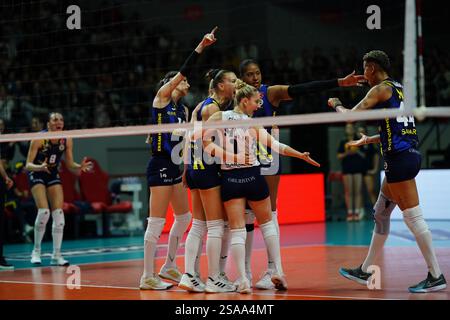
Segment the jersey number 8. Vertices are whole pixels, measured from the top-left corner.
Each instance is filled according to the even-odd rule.
[[[49,160],[49,164],[54,164],[56,160],[56,155],[54,154],[50,156]]]

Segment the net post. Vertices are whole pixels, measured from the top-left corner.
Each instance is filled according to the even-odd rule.
[[[415,0],[405,0],[405,25],[404,48],[404,68],[403,72],[404,96],[404,100],[405,110],[410,112],[417,108],[417,45],[416,28],[417,26],[416,21],[417,17],[416,15]]]

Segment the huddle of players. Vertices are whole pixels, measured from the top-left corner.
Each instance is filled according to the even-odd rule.
[[[254,220],[257,220],[266,245],[268,260],[267,272],[256,284],[256,288],[286,290],[287,282],[283,272],[280,255],[279,229],[276,208],[276,199],[280,169],[265,176],[261,174],[261,167],[270,167],[272,159],[279,154],[299,158],[315,166],[321,166],[309,157],[309,152],[301,153],[279,142],[270,135],[270,131],[255,125],[247,127],[232,127],[231,123],[227,129],[197,130],[193,132],[180,132],[151,134],[148,141],[151,145],[152,155],[147,168],[147,177],[150,190],[150,214],[144,238],[144,271],[140,281],[140,289],[161,290],[170,288],[172,284],[161,279],[174,281],[183,289],[194,292],[231,292],[250,293],[252,289],[252,277],[250,263]],[[210,81],[209,97],[197,105],[192,114],[191,122],[203,122],[244,120],[250,122],[252,117],[274,116],[281,101],[295,98],[304,94],[341,86],[355,86],[363,77],[351,74],[344,78],[290,85],[267,86],[261,83],[261,72],[256,61],[245,59],[240,66],[241,81],[231,70],[211,70],[208,74]],[[189,85],[188,81],[195,61],[204,49],[215,42],[215,29],[206,35],[185,62],[179,71],[171,71],[163,78],[153,103],[152,112],[154,124],[178,123],[187,121],[187,109],[178,102],[188,93]],[[174,222],[169,233],[168,250],[166,260],[159,273],[154,272],[154,261],[157,243],[165,222],[165,215],[169,202],[174,210]],[[180,273],[175,262],[176,252],[181,239],[192,219],[192,225],[187,237],[185,247],[185,273]],[[205,284],[200,277],[199,264],[205,234],[208,265],[208,277]],[[229,248],[238,272],[238,279],[232,283],[225,274],[225,266]],[[191,190],[192,214],[189,210],[185,186]],[[184,150],[179,150],[179,140],[175,136],[185,140]],[[181,171],[177,161],[182,156],[185,170]]]
[[[191,133],[177,131],[150,135],[152,155],[147,168],[147,178],[150,191],[150,215],[144,237],[144,270],[140,283],[140,289],[164,290],[173,286],[160,277],[175,281],[181,288],[196,292],[231,292],[250,293],[252,289],[252,277],[250,265],[254,218],[257,219],[266,245],[268,260],[267,270],[255,286],[261,289],[288,289],[281,263],[276,203],[280,167],[277,172],[270,172],[270,162],[279,154],[298,158],[316,166],[320,166],[306,153],[299,152],[273,138],[268,131],[255,125],[248,128],[233,127],[231,122],[239,120],[251,123],[251,117],[275,116],[280,101],[293,99],[304,94],[341,86],[353,86],[366,79],[371,89],[364,99],[351,109],[344,108],[338,98],[329,99],[329,105],[340,113],[372,109],[403,109],[403,86],[388,76],[390,64],[388,56],[383,51],[375,50],[364,55],[364,76],[351,74],[343,78],[292,85],[261,85],[261,72],[257,63],[251,60],[242,61],[240,69],[241,82],[232,71],[216,70],[211,72],[210,96],[195,108],[191,121],[230,121],[230,126],[223,130],[207,130]],[[417,149],[418,140],[413,117],[399,117],[380,121],[379,134],[371,137],[363,135],[360,140],[349,142],[353,147],[371,143],[380,143],[384,160],[386,173],[374,211],[375,226],[368,254],[363,263],[357,268],[343,268],[339,270],[342,276],[365,285],[371,279],[368,269],[382,250],[390,230],[390,215],[396,206],[400,206],[405,223],[415,237],[429,271],[426,279],[408,289],[412,293],[439,291],[446,288],[446,281],[440,269],[432,243],[431,233],[421,211],[415,179],[420,169],[421,155]],[[41,243],[51,211],[53,244],[52,265],[69,265],[61,254],[64,223],[63,194],[57,167],[64,152],[68,168],[90,171],[93,165],[86,158],[79,164],[74,161],[72,152],[73,144],[72,139],[44,139],[31,142],[27,160],[27,168],[33,196],[38,209],[35,225],[35,242],[31,260],[33,264],[41,264]],[[186,95],[189,88],[188,79],[196,60],[203,49],[215,42],[215,29],[206,35],[178,72],[170,72],[164,77],[152,105],[152,118],[155,124],[167,124],[187,121],[187,109],[179,103],[180,98]],[[163,228],[169,203],[174,208],[175,220],[170,231],[166,261],[157,275],[154,270],[156,247]],[[185,274],[179,272],[175,260],[180,241],[191,221],[192,214],[194,218],[186,241]],[[230,282],[225,273],[225,264],[230,243],[239,276],[236,282]],[[200,278],[199,262],[205,234],[208,265],[208,278],[205,285]],[[63,116],[58,113],[50,113],[47,125],[47,131],[61,131],[64,127]],[[173,138],[178,135],[188,140],[182,153],[185,161],[185,168],[182,173],[177,163],[182,154],[176,151],[177,141]],[[191,189],[193,213],[190,213],[185,184]],[[261,176],[262,168],[268,165],[270,174]],[[5,182],[9,182],[2,171]]]

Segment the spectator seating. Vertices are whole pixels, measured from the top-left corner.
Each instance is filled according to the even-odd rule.
[[[93,216],[97,223],[97,235],[107,236],[111,235],[109,228],[109,215],[119,213],[131,213],[133,209],[131,201],[124,201],[118,202],[109,189],[109,175],[103,171],[95,159],[88,159],[93,162],[93,171],[88,173],[81,172],[79,175],[69,169],[63,159],[59,171],[64,194],[64,200],[63,209],[66,219],[66,230],[68,236],[75,239],[80,237],[80,228],[88,217]],[[21,170],[12,177],[15,182],[15,187],[22,192],[27,191],[29,196],[25,198],[18,199],[25,207],[25,203],[29,211],[35,209],[34,201],[32,199],[30,188],[26,171]],[[5,208],[5,216],[7,220],[8,232],[12,234],[13,221],[17,220],[14,214],[15,207],[13,202]],[[35,215],[29,213],[26,216],[27,223],[31,225],[34,223]],[[76,184],[79,184],[79,191]]]
[[[89,158],[88,160],[93,163],[93,170],[90,172],[80,172],[79,182],[82,199],[90,203],[94,214],[101,214],[102,218],[102,236],[110,236],[109,223],[109,217],[111,214],[120,213],[124,214],[131,213],[133,208],[131,201],[123,201],[115,203],[108,186],[109,180],[109,175],[103,170],[95,159]]]

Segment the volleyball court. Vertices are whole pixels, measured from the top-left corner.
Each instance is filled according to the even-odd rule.
[[[280,225],[281,257],[289,287],[287,291],[253,289],[252,294],[226,293],[189,293],[176,286],[162,291],[138,289],[143,267],[143,242],[149,197],[144,167],[151,155],[145,140],[148,134],[171,133],[175,130],[194,130],[193,123],[147,125],[145,109],[149,107],[148,97],[143,97],[149,80],[157,82],[155,74],[145,79],[146,70],[139,63],[133,71],[120,51],[105,57],[106,64],[118,64],[112,73],[106,65],[86,73],[86,66],[92,66],[96,59],[79,59],[75,56],[45,58],[52,43],[43,43],[41,47],[18,47],[20,56],[28,52],[37,58],[20,62],[15,71],[25,77],[24,84],[50,82],[49,89],[60,79],[66,80],[69,103],[62,110],[67,130],[42,133],[31,133],[16,116],[31,117],[26,108],[27,97],[22,97],[21,112],[14,115],[9,121],[16,130],[0,136],[1,143],[26,144],[29,140],[73,138],[74,159],[79,162],[85,155],[92,169],[76,174],[68,168],[66,158],[59,169],[64,195],[65,228],[62,253],[71,266],[51,266],[53,259],[49,222],[41,251],[41,266],[34,266],[29,262],[34,243],[7,244],[4,255],[16,270],[0,272],[0,299],[101,300],[261,300],[446,299],[450,298],[449,290],[425,294],[410,294],[407,288],[424,277],[427,266],[399,212],[394,212],[390,236],[376,264],[382,272],[366,286],[347,281],[338,273],[341,267],[358,266],[365,258],[374,226],[371,218],[355,223],[336,221],[330,216],[336,196],[342,200],[342,177],[338,174],[309,168],[281,159],[282,165],[299,173],[282,175],[278,191],[278,221]],[[252,125],[280,128],[280,140],[300,148],[312,142],[302,144],[303,139],[319,139],[306,133],[315,126],[330,127],[329,135],[340,131],[344,123],[382,120],[387,118],[406,119],[415,116],[418,131],[425,131],[423,150],[431,144],[429,136],[436,127],[439,138],[447,132],[450,106],[426,106],[422,56],[416,59],[416,36],[405,31],[410,40],[405,46],[404,68],[406,109],[342,113],[320,112],[252,119]],[[450,276],[450,227],[448,205],[434,206],[445,201],[445,176],[449,171],[422,170],[417,179],[425,216],[433,237],[433,243],[442,273]],[[258,226],[255,230],[251,267],[254,284],[264,274],[267,257],[264,239]],[[24,67],[60,68],[70,73],[74,66],[62,67],[66,60],[83,64],[81,77],[85,82],[76,84],[63,72],[56,78],[50,73],[39,79],[29,79],[37,76]],[[119,27],[125,22],[116,16],[118,7],[113,6],[101,12],[113,13],[112,18],[105,13],[103,27],[119,28],[111,31],[112,39],[91,25],[97,36],[106,37],[100,43],[121,42]],[[169,231],[173,222],[173,210],[169,207],[166,224],[158,242],[155,271],[160,269],[168,252]],[[167,52],[189,52],[177,47],[164,48],[164,37],[160,41],[160,49],[145,47],[142,40],[148,40],[137,33],[136,40],[144,49],[133,54],[133,59],[147,59],[149,54],[158,57]],[[15,189],[30,193],[22,163],[14,166]],[[46,103],[64,103],[64,99],[57,89],[52,93],[34,95],[46,101],[33,100],[35,110]],[[406,30],[414,29],[420,18],[406,0]],[[200,70],[207,62],[196,66],[191,86],[203,82],[199,90],[207,91]],[[226,264],[227,276],[234,281],[239,275],[230,253]],[[186,236],[185,232],[176,257],[178,268],[183,271]],[[178,69],[177,60],[169,66],[144,66],[157,75],[169,69]],[[17,223],[12,206],[6,206],[7,231]],[[204,244],[200,261],[199,274],[205,279],[208,270]],[[231,126],[228,121],[204,124],[204,129],[223,129]],[[40,36],[65,35],[66,31],[56,32],[51,26],[40,31]],[[23,3],[3,6],[12,12],[28,6]],[[240,120],[233,123],[233,127],[250,127],[249,121]],[[428,152],[423,155],[427,165],[437,153]],[[84,90],[70,92],[74,85],[84,86]],[[96,107],[90,106],[86,99],[95,99]],[[227,50],[228,46],[220,43],[217,50]],[[412,79],[420,79],[418,92]],[[98,88],[92,88],[92,81],[102,83]],[[77,41],[88,41],[84,32]],[[86,14],[95,15],[99,10],[91,9]],[[336,97],[343,92],[338,90],[332,92]],[[417,75],[415,60],[420,61]],[[193,100],[202,94],[192,95],[188,97]],[[113,76],[119,76],[122,82],[113,80]],[[116,112],[111,117],[109,107]],[[329,159],[319,159],[324,165]],[[442,185],[434,187],[439,179]],[[37,34],[27,30],[32,37]],[[128,97],[120,103],[120,97]],[[314,150],[309,150],[314,159]]]

